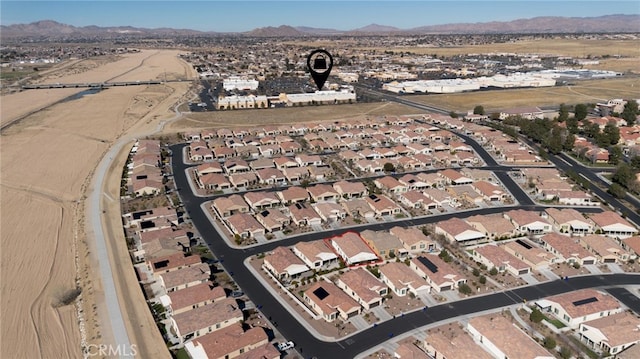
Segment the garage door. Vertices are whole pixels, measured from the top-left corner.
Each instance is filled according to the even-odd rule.
[[[593,260],[586,260],[582,263],[585,265],[590,265],[595,264],[595,261]]]
[[[610,259],[610,258],[608,259],[604,259],[604,263],[614,263],[617,261],[614,259]]]

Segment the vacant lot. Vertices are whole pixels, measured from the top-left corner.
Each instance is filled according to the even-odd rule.
[[[113,88],[72,101],[49,105],[79,89],[43,90],[30,90],[2,97],[2,122],[7,123],[31,113],[1,132],[2,160],[0,164],[2,209],[1,278],[1,358],[82,358],[80,329],[75,308],[67,299],[77,286],[81,286],[87,344],[111,344],[103,290],[97,263],[109,259],[98,255],[87,239],[93,228],[84,228],[85,193],[92,184],[93,171],[107,150],[118,141],[152,133],[160,119],[174,116],[168,110],[187,90],[189,83],[173,83],[169,85],[137,86]],[[127,265],[111,266],[121,300],[126,325],[131,343],[137,345],[139,353],[146,357],[169,357],[168,351],[157,330],[138,287],[130,262],[122,232],[118,197],[119,178],[127,153],[123,153],[106,181],[111,187],[103,188],[105,201],[111,205],[103,208],[105,224],[113,217],[106,236],[111,242],[111,255]],[[192,68],[177,58],[178,51],[146,51],[104,61],[81,61],[57,73],[50,73],[42,80],[60,82],[105,81],[116,77],[122,81],[143,80],[164,76],[164,72],[181,76],[192,76]]]
[[[170,124],[165,128],[165,132],[187,131],[191,129],[212,128],[239,126],[252,126],[272,124],[291,124],[303,122],[320,122],[353,119],[390,115],[401,115],[421,113],[420,110],[399,104],[387,102],[380,103],[370,103],[321,106],[312,106],[291,108],[221,111],[217,111],[188,114],[182,119]]]
[[[526,106],[557,107],[561,104],[594,103],[605,101],[612,98],[637,98],[640,85],[640,77],[626,77],[613,79],[599,80],[576,81],[574,85],[539,88],[496,90],[453,94],[419,95],[408,97],[413,101],[436,106],[459,112],[465,112],[472,109],[477,105],[482,105],[487,113],[502,109]]]

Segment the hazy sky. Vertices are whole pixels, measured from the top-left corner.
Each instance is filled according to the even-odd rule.
[[[640,1],[557,1],[535,0],[523,1],[517,0],[487,1],[483,0],[459,1],[342,1],[334,0],[258,1],[96,1],[12,1],[0,0],[0,21],[2,25],[28,23],[40,20],[52,20],[75,26],[122,26],[126,25],[148,28],[166,27],[223,32],[248,31],[258,27],[286,25],[349,30],[365,26],[373,23],[406,29],[420,26],[462,22],[476,22],[503,21],[540,16],[588,17],[615,14],[640,14]]]

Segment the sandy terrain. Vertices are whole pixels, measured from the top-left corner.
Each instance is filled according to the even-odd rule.
[[[84,198],[86,189],[103,182],[92,183],[92,174],[97,164],[112,145],[130,143],[131,139],[153,132],[159,122],[174,116],[170,109],[187,92],[189,83],[172,83],[167,85],[121,87],[113,88],[76,100],[46,107],[82,89],[32,90],[1,97],[1,115],[3,125],[37,110],[1,132],[2,149],[0,166],[2,211],[1,283],[2,338],[0,357],[51,358],[81,357],[81,333],[74,305],[61,303],[62,298],[78,284],[82,289],[82,308],[87,344],[110,343],[110,328],[103,328],[105,311],[96,255],[91,239],[87,238],[84,226]],[[129,146],[124,146],[105,180],[105,197],[117,198],[105,208],[105,237],[112,241],[107,244],[113,257],[113,274],[131,343],[136,344],[140,355],[146,357],[168,357],[168,352],[154,324],[137,284],[128,256],[121,226],[119,204],[119,177]],[[178,52],[149,50],[106,61],[90,61],[65,69],[65,74],[42,82],[80,82],[116,80],[142,80],[193,76],[192,69],[177,58]]]

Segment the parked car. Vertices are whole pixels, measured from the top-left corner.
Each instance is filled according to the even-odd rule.
[[[288,342],[283,342],[278,344],[277,346],[280,351],[286,351],[286,350],[294,348],[295,344],[291,341],[286,341]]]

